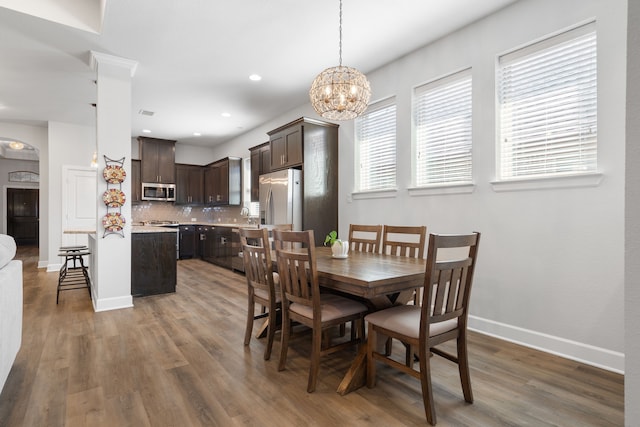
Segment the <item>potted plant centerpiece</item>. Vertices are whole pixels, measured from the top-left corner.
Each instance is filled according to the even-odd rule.
[[[348,255],[349,246],[349,242],[345,240],[337,239],[337,232],[334,230],[329,233],[325,238],[324,245],[326,246],[330,246],[332,251],[332,257],[337,258],[346,258]]]

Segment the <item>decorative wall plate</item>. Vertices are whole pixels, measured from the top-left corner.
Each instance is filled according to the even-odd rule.
[[[103,171],[103,176],[105,180],[109,183],[114,184],[122,183],[126,177],[126,173],[122,166],[118,165],[107,165]]]
[[[109,207],[120,207],[125,204],[126,199],[125,194],[119,189],[112,188],[107,190],[103,193],[103,200],[105,204]]]
[[[114,213],[107,213],[103,218],[102,222],[104,227],[106,231],[113,232],[117,232],[122,230],[126,221],[119,212]]]

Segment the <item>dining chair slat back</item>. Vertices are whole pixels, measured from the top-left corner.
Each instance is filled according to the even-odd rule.
[[[248,292],[248,306],[244,345],[249,345],[255,319],[268,316],[267,343],[264,355],[265,360],[269,360],[277,326],[277,312],[281,307],[281,299],[278,284],[278,275],[274,272],[267,229],[257,229],[241,228],[239,232],[242,249],[244,266]],[[260,304],[267,309],[267,314],[255,315],[255,304]]]
[[[275,250],[275,246],[273,236],[273,230],[292,231],[293,227],[293,224],[289,223],[290,224],[278,224],[271,226],[265,226],[265,227],[268,231],[269,235],[270,247],[274,250]]]
[[[383,226],[381,225],[372,225],[350,224],[349,231],[349,235],[348,239],[351,251],[379,253]]]
[[[472,403],[473,399],[468,361],[467,340],[467,327],[469,303],[480,238],[480,233],[475,232],[467,235],[430,235],[429,240],[424,283],[424,290],[421,305],[405,305],[397,306],[370,314],[365,319],[368,323],[367,372],[367,387],[374,387],[376,379],[376,361],[380,361],[420,380],[426,417],[428,422],[435,426],[436,419],[430,370],[430,355],[434,354],[445,358],[457,364],[465,401]],[[376,347],[378,334],[401,341],[407,346],[418,350],[419,369],[398,362],[385,352],[379,352]],[[467,248],[467,254],[453,259],[443,259],[438,256],[439,251],[452,248]],[[436,347],[450,340],[456,340],[456,354]]]
[[[273,230],[278,270],[283,298],[282,307],[282,338],[279,371],[285,368],[292,322],[297,322],[312,329],[312,340],[311,359],[307,389],[308,393],[315,391],[319,370],[320,357],[361,342],[364,336],[364,324],[363,319],[368,309],[365,305],[357,301],[333,294],[320,293],[314,234],[312,230],[304,231],[291,231]],[[351,321],[351,335],[348,340],[333,344],[328,338],[323,345],[323,333],[329,328],[342,325]]]
[[[424,258],[425,245],[426,241],[426,226],[399,226],[385,225],[383,230],[382,253],[401,256],[420,258]]]

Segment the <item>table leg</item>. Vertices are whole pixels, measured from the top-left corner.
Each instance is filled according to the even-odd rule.
[[[351,365],[340,384],[337,391],[340,395],[345,395],[365,385],[366,381],[366,365],[367,349],[366,344],[361,345],[354,360]]]
[[[345,395],[365,385],[366,381],[367,351],[367,343],[366,339],[360,346],[353,362],[338,387],[337,392],[341,395]],[[393,304],[387,296],[382,296],[368,300],[368,304],[373,311],[379,310],[393,306]],[[382,343],[378,351],[382,351],[387,338],[379,334],[378,343]]]
[[[269,320],[267,319],[266,319],[257,330],[256,334],[255,335],[256,338],[263,338],[267,336],[267,332],[269,324]]]

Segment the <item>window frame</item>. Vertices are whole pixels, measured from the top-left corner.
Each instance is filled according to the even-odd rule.
[[[391,96],[370,104],[367,110],[360,116],[354,120],[354,189],[351,196],[355,199],[376,198],[394,197],[397,192],[397,105],[395,96]],[[385,187],[366,189],[362,189],[361,180],[361,159],[362,157],[361,142],[358,136],[359,128],[359,121],[369,115],[393,106],[394,133],[393,131],[393,156],[394,160],[393,171],[393,184]]]
[[[495,178],[491,183],[495,191],[528,190],[526,189],[569,187],[598,186],[602,179],[602,175],[598,170],[598,138],[597,134],[598,114],[598,100],[597,93],[598,87],[597,72],[598,64],[597,57],[598,45],[595,21],[590,21],[565,30],[496,56],[496,139]],[[503,172],[504,160],[503,156],[505,148],[503,141],[503,122],[501,98],[501,91],[503,64],[540,54],[554,48],[560,48],[564,44],[592,33],[594,37],[595,96],[593,100],[595,111],[595,142],[593,167],[583,172],[579,171],[569,171],[534,173],[517,176],[506,176]],[[541,92],[546,96],[551,96],[549,92]],[[584,144],[579,139],[577,144]]]
[[[413,88],[411,104],[412,160],[411,164],[412,170],[412,185],[409,189],[410,195],[422,195],[455,194],[472,192],[475,186],[473,179],[473,73],[472,67],[467,67],[418,85]],[[422,96],[434,95],[438,91],[443,92],[458,84],[468,84],[468,120],[463,123],[462,130],[468,133],[469,166],[468,179],[460,180],[447,180],[429,183],[418,183],[419,167],[419,153],[420,147],[418,139],[419,133],[418,125],[419,101]],[[458,110],[454,114],[446,115],[445,120],[450,120],[460,115]],[[455,93],[445,93],[447,97],[456,96]],[[439,145],[444,147],[446,142]],[[462,93],[466,97],[467,93]]]

